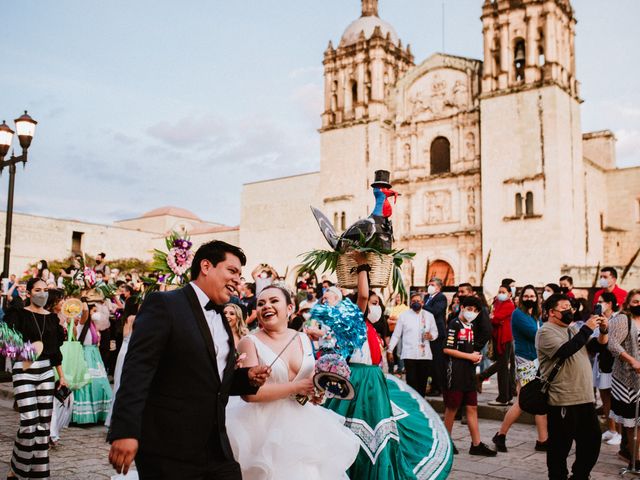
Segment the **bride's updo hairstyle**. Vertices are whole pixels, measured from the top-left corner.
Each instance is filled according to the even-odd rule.
[[[293,303],[292,296],[288,289],[285,288],[281,286],[275,285],[270,285],[266,287],[261,291],[259,296],[260,296],[267,290],[272,289],[279,290],[284,296],[287,305],[293,305]]]

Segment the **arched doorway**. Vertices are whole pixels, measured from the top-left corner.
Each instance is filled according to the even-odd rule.
[[[449,263],[445,261],[441,260],[436,260],[428,264],[427,281],[434,277],[440,278],[443,282],[444,286],[455,286],[455,278],[453,269]]]

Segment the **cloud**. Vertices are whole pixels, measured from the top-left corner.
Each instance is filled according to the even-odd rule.
[[[323,72],[323,66],[307,66],[305,67],[301,67],[291,70],[287,76],[291,79],[297,79],[303,77],[307,77],[318,78],[322,76]]]
[[[323,87],[317,83],[307,83],[295,89],[292,93],[290,99],[300,107],[303,113],[312,123],[316,128],[319,126],[320,120],[320,116],[324,109]]]
[[[203,143],[214,142],[225,137],[228,133],[225,122],[220,118],[210,114],[205,115],[186,117],[176,122],[162,121],[150,126],[146,131],[151,137],[174,147],[187,148],[193,148]]]

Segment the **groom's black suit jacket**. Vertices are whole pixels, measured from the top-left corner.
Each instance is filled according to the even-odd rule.
[[[235,369],[235,350],[232,332],[224,318],[223,323],[228,334],[230,351],[224,372],[218,373],[214,344],[204,313],[193,288],[188,285],[180,290],[153,293],[148,296],[136,318],[130,343],[125,359],[120,386],[117,392],[108,438],[109,442],[124,438],[139,439],[139,453],[160,456],[186,462],[203,463],[212,458],[234,460],[225,426],[225,409],[229,395],[253,394],[258,390],[248,383],[247,369]]]

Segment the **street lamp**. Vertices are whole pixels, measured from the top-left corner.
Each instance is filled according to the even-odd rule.
[[[13,204],[16,164],[22,162],[24,166],[27,161],[27,152],[35,132],[36,121],[29,116],[26,110],[23,115],[14,120],[22,152],[21,156],[15,156],[13,152],[8,160],[4,160],[11,146],[13,138],[15,132],[8,126],[4,120],[0,126],[0,172],[1,174],[5,167],[9,167],[9,185],[6,218],[6,228],[4,252],[4,260],[3,269],[0,278],[7,278],[9,274],[9,270],[11,243]]]

